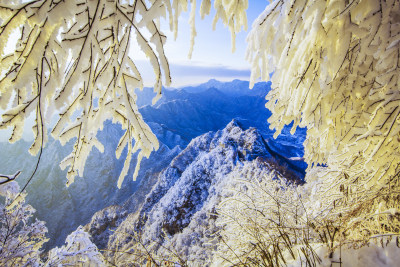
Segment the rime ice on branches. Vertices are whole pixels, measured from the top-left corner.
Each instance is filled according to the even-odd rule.
[[[35,155],[42,150],[47,140],[47,132],[51,130],[52,136],[63,144],[73,139],[75,143],[71,152],[60,164],[61,168],[68,168],[67,185],[71,184],[77,175],[82,176],[86,160],[93,147],[103,152],[103,146],[96,137],[97,132],[102,129],[105,120],[111,120],[115,123],[120,123],[125,131],[116,149],[116,157],[120,156],[123,149],[127,147],[128,153],[118,181],[119,188],[128,172],[132,155],[137,153],[137,163],[133,178],[137,177],[141,159],[149,156],[152,151],[157,150],[159,145],[157,139],[143,119],[137,108],[135,89],[143,87],[143,79],[137,67],[137,60],[128,56],[131,44],[135,43],[144,52],[153,68],[155,76],[154,90],[157,94],[153,102],[160,98],[162,85],[170,86],[171,80],[169,66],[164,50],[166,37],[160,29],[160,19],[165,18],[171,29],[177,35],[179,14],[186,10],[190,1],[192,10],[190,18],[192,36],[190,54],[194,45],[196,0],[166,0],[154,1],[132,0],[64,1],[44,0],[16,1],[0,1],[0,108],[5,111],[0,122],[0,129],[12,128],[11,143],[21,139],[25,119],[32,114],[36,120],[33,129],[35,139],[30,149],[30,153]],[[217,10],[215,21],[221,19],[232,31],[233,36],[247,23],[244,11],[247,7],[247,0],[239,1],[216,1],[214,5]],[[211,1],[203,0],[201,11],[202,16],[210,12]],[[58,120],[53,129],[48,128],[51,120],[55,115]],[[18,37],[15,48],[10,48],[9,41]]]

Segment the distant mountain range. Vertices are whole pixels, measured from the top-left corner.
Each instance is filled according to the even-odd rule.
[[[257,128],[258,135],[262,136],[270,155],[291,168],[296,173],[301,176],[306,166],[303,161],[292,161],[288,158],[304,156],[302,144],[305,138],[305,130],[301,129],[293,136],[289,134],[289,127],[276,140],[272,139],[272,133],[267,122],[270,112],[265,107],[265,96],[270,89],[268,83],[257,83],[252,91],[248,89],[248,82],[236,80],[227,83],[211,80],[196,87],[187,87],[174,90],[164,89],[162,98],[153,106],[149,105],[154,95],[151,88],[145,88],[141,91],[137,90],[139,107],[144,119],[152,129],[160,141],[160,149],[152,154],[150,158],[143,161],[137,181],[131,181],[135,160],[132,161],[130,171],[119,191],[116,186],[117,178],[122,168],[124,154],[119,161],[115,157],[115,149],[122,132],[120,126],[107,122],[103,131],[98,133],[98,137],[105,147],[104,154],[93,149],[87,161],[83,178],[77,178],[69,188],[65,187],[66,171],[61,171],[57,164],[70,152],[72,142],[63,147],[51,138],[43,153],[38,171],[28,189],[28,202],[37,209],[36,217],[47,222],[50,240],[47,248],[64,243],[66,236],[80,225],[88,224],[94,213],[107,207],[115,211],[108,214],[125,214],[134,213],[143,203],[147,195],[159,180],[160,173],[171,164],[171,161],[178,162],[176,158],[194,138],[211,131],[215,132],[224,128],[233,119],[244,130],[253,127]],[[0,143],[0,147],[3,155],[0,159],[0,173],[14,173],[18,170],[22,171],[19,182],[22,186],[35,167],[36,160],[27,154],[30,143],[21,141],[16,144]],[[101,234],[108,236],[104,231],[100,231],[97,237]]]

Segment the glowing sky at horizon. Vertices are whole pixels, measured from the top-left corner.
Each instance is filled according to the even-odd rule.
[[[161,27],[167,37],[167,41],[165,47],[165,52],[170,64],[172,80],[172,87],[178,87],[203,83],[212,78],[222,81],[230,81],[234,79],[249,80],[250,74],[250,65],[245,59],[246,45],[246,37],[248,32],[251,28],[252,23],[265,8],[269,2],[263,0],[249,0],[249,7],[247,11],[248,25],[248,31],[243,31],[236,35],[236,51],[232,54],[231,39],[231,35],[229,29],[223,25],[221,21],[217,23],[215,31],[212,30],[212,21],[216,12],[212,9],[211,14],[202,20],[199,14],[199,8],[201,1],[197,1],[196,24],[197,35],[195,39],[194,49],[191,60],[187,59],[190,45],[189,12],[182,13],[179,19],[178,37],[175,41],[173,34],[168,27]],[[137,49],[131,49],[130,56],[134,58],[140,58],[143,64],[138,68],[141,69],[145,84],[145,86],[153,86],[154,82],[154,74],[144,55],[139,53]],[[166,20],[160,22],[167,26]]]

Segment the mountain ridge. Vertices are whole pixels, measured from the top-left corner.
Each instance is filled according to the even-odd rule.
[[[257,177],[261,177],[263,173],[274,171],[280,172],[278,160],[271,153],[261,134],[255,128],[243,129],[239,122],[232,120],[225,128],[216,132],[209,132],[193,139],[185,149],[179,153],[159,175],[157,180],[138,209],[134,213],[120,215],[119,220],[100,219],[107,209],[98,212],[92,221],[84,227],[91,235],[96,245],[111,251],[133,251],[137,242],[136,235],[140,235],[140,241],[143,246],[153,246],[154,242],[159,244],[157,250],[168,244],[187,260],[202,264],[211,259],[211,253],[201,244],[208,243],[213,243],[211,236],[221,229],[214,224],[218,216],[214,213],[216,207],[223,199],[232,194],[229,190],[231,184],[236,183],[241,172],[252,172],[257,173]],[[296,173],[292,171],[293,182],[302,183],[301,178]],[[122,264],[123,259],[118,256],[118,261],[113,264]],[[106,229],[102,232],[98,229]],[[98,224],[104,222],[103,226]],[[122,208],[119,214],[123,213]]]

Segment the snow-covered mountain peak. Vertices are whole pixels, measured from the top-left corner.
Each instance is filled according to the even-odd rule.
[[[203,153],[214,154],[215,158],[222,153],[226,156],[229,155],[234,158],[234,163],[238,160],[251,160],[261,155],[270,157],[268,149],[264,140],[259,132],[255,128],[251,128],[244,130],[239,122],[234,119],[223,129],[216,132],[210,132],[193,139],[185,149],[171,162],[171,166],[175,167],[181,172],[186,169],[188,165]]]
[[[233,119],[230,123],[229,122],[225,128],[225,129],[229,130],[234,127],[240,127],[238,128],[243,129],[242,125],[238,121],[237,119]]]
[[[271,157],[268,147],[262,136],[256,128],[250,128],[245,131],[240,122],[234,119],[221,131],[217,133],[218,139],[214,139],[212,143],[215,145],[219,141],[219,145],[228,146],[233,146],[237,151],[239,158],[245,157],[246,160],[251,160],[256,158],[259,156],[264,156]]]

